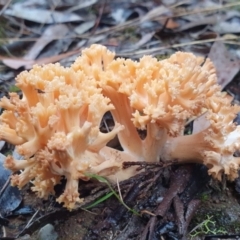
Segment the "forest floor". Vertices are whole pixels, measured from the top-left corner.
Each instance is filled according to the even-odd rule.
[[[232,96],[237,105],[240,100],[240,2],[236,0],[204,0],[200,1],[154,0],[149,1],[131,0],[86,0],[76,4],[75,0],[28,0],[22,1],[0,0],[0,97],[8,96],[8,92],[20,92],[15,85],[15,78],[21,71],[30,69],[34,64],[45,64],[58,61],[64,66],[68,66],[81,54],[81,50],[95,43],[105,45],[119,57],[130,58],[136,60],[145,55],[151,55],[159,59],[165,59],[177,51],[191,52],[197,55],[210,58],[216,67],[218,82],[222,89]],[[179,166],[174,163],[169,166],[162,164],[141,166],[144,171],[132,178],[113,186],[114,193],[119,193],[120,187],[124,202],[134,213],[128,210],[112,193],[107,184],[93,180],[80,184],[80,192],[85,201],[77,210],[69,212],[56,203],[53,196],[46,200],[38,199],[27,184],[21,191],[9,186],[9,172],[0,165],[0,223],[2,227],[1,239],[40,239],[39,230],[50,222],[54,228],[50,235],[50,239],[68,240],[91,239],[123,240],[130,239],[152,240],[157,239],[238,239],[240,235],[240,177],[231,183],[225,179],[219,182],[209,177],[205,166],[193,164]],[[2,164],[6,155],[13,152],[14,147],[0,140],[0,159]],[[56,188],[56,196],[63,190],[64,182]],[[85,209],[93,203],[97,204],[93,207]],[[240,119],[238,115],[235,122],[240,123]],[[192,130],[193,123],[188,129]]]

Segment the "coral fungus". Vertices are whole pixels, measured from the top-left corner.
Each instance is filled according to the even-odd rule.
[[[233,123],[236,114],[239,110],[239,106],[232,106],[230,97],[221,92],[216,82],[215,68],[209,59],[205,60],[190,53],[178,52],[167,59],[159,61],[151,56],[144,56],[138,61],[133,61],[129,59],[115,58],[115,54],[100,45],[93,45],[84,51],[68,69],[57,64],[50,64],[42,66],[34,66],[32,70],[22,72],[16,79],[16,84],[22,91],[22,97],[13,92],[9,94],[9,99],[5,97],[1,99],[0,105],[4,110],[0,118],[0,139],[4,140],[17,146],[17,151],[23,156],[25,160],[17,160],[10,156],[6,157],[5,166],[13,171],[12,184],[22,187],[31,180],[33,185],[32,189],[37,192],[39,197],[46,198],[50,194],[54,194],[54,186],[59,183],[63,176],[67,181],[64,193],[56,200],[69,209],[73,209],[76,203],[83,201],[80,197],[78,191],[78,179],[88,180],[86,173],[92,173],[107,177],[113,181],[126,179],[136,174],[136,168],[122,169],[122,163],[128,161],[143,161],[150,162],[165,161],[176,159],[180,162],[199,162],[205,164],[209,169],[209,174],[220,180],[223,173],[231,180],[236,178],[240,163],[240,159],[233,156],[234,152],[239,148],[240,140],[240,128]],[[206,120],[209,126],[200,132],[192,135],[183,135],[185,125],[188,120],[199,116],[206,112]],[[110,111],[115,123],[114,127],[110,132],[104,133],[100,131],[100,124],[105,113]],[[106,143],[117,136],[123,151],[108,147]],[[138,130],[143,130],[147,133],[144,139],[140,136]],[[23,170],[20,174],[17,170]]]

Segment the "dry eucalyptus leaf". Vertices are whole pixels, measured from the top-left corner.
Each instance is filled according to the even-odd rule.
[[[70,22],[83,21],[84,19],[80,16],[76,14],[72,13],[63,12],[47,10],[48,9],[40,9],[28,8],[24,7],[20,4],[15,4],[10,8],[5,10],[4,14],[35,22],[45,24],[62,23],[66,22]]]
[[[97,0],[82,0],[78,3],[75,3],[75,0],[74,0],[72,4],[73,4],[73,8],[72,6],[69,10],[68,8],[68,12],[71,12],[79,10],[84,8],[89,7],[97,2]]]
[[[22,67],[27,64],[34,64],[34,60],[28,60],[21,58],[13,58],[2,56],[0,56],[0,62],[1,60],[4,64],[12,69],[20,69],[18,68]]]
[[[58,38],[61,38],[65,36],[69,30],[67,26],[63,24],[59,24],[57,25],[52,25],[46,28],[42,35],[35,43],[27,53],[24,57],[24,59],[32,59],[30,60],[36,59],[36,58],[44,48],[45,46],[54,40]]]
[[[162,5],[159,6],[149,11],[146,15],[142,17],[140,21],[142,22],[150,20],[156,18],[154,17],[158,17],[162,15],[169,15],[171,14],[171,10],[168,8]]]
[[[237,21],[226,21],[218,23],[217,25],[213,27],[213,30],[218,33],[222,34],[229,33],[240,33],[240,19]]]
[[[211,48],[210,52],[208,56],[214,64],[217,74],[218,84],[221,85],[222,89],[229,83],[231,82],[234,77],[238,72],[240,68],[238,61],[231,56],[230,55],[222,41],[215,41]]]
[[[195,119],[193,123],[193,127],[192,134],[195,134],[200,132],[209,127],[210,125],[209,121],[206,118],[207,114],[205,113],[203,114],[196,119]]]
[[[122,46],[123,50],[122,51],[122,52],[135,51],[133,50],[138,49],[147,43],[151,40],[155,33],[156,32],[148,32],[150,33],[142,34],[141,39],[139,39],[139,41],[135,43],[127,42],[126,42],[125,46],[127,47],[123,48],[124,45]]]
[[[133,10],[131,9],[126,9],[118,7],[117,7],[113,9],[112,9],[111,13],[111,17],[113,20],[112,24],[118,24],[123,23],[128,19],[131,14],[133,14]]]
[[[47,8],[45,7],[49,6],[49,4],[48,0],[23,0],[25,1],[21,1],[21,5],[24,7],[28,7],[26,8],[30,7],[39,8],[37,7],[43,8]],[[16,0],[15,2],[17,2]],[[14,5],[13,3],[12,5]]]
[[[220,41],[216,41],[212,46],[210,52],[208,56],[214,64],[216,69],[217,75],[218,84],[222,87],[222,89],[229,83],[231,82],[233,78],[238,72],[240,68],[238,61],[232,58],[231,57],[224,44]],[[206,114],[203,114],[194,121],[193,128],[193,133],[197,133],[205,129],[209,126],[209,122],[206,118]]]
[[[3,5],[7,4],[8,0],[0,0],[0,6],[5,6]]]
[[[80,35],[81,34],[85,33],[86,32],[90,29],[95,25],[95,20],[91,20],[93,21],[88,21],[81,24],[75,28],[74,27],[74,32],[75,32]]]
[[[0,211],[1,215],[3,215],[16,209],[20,204],[22,200],[22,198],[19,190],[17,187],[13,187],[8,183],[5,189],[5,184],[6,184],[11,174],[11,172],[4,167],[3,164],[5,160],[5,156],[4,155],[0,153],[0,189],[2,192],[1,196],[0,197]]]
[[[35,64],[40,64],[38,65],[44,64],[57,62],[65,58],[80,52],[80,49],[76,49],[78,50],[75,50],[64,53],[58,55],[45,58],[43,58],[35,60],[29,60],[22,58],[12,58],[1,56],[0,55],[0,60],[7,66],[13,69],[20,69],[18,68],[23,67],[26,69],[30,69]]]
[[[0,151],[2,149],[5,144],[5,141],[0,141]],[[1,107],[0,110],[1,112]]]

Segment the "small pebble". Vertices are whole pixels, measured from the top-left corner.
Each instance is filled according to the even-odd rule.
[[[57,240],[58,236],[57,232],[54,229],[53,225],[49,224],[46,225],[40,229],[39,234],[38,232],[37,240]]]

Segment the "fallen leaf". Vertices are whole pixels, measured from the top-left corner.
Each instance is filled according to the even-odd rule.
[[[81,24],[75,28],[74,27],[74,32],[75,32],[80,35],[86,32],[90,29],[95,25],[95,20],[91,21],[89,21]]]
[[[42,64],[52,63],[57,62],[67,57],[75,54],[81,51],[80,49],[71,51],[61,54],[45,58],[43,58],[35,60],[29,60],[22,58],[9,58],[2,56],[0,56],[0,60],[7,66],[13,69],[20,69],[18,68],[23,67],[26,69],[30,69],[35,64],[41,65]]]
[[[57,24],[59,25],[54,25],[48,26],[45,30],[42,35],[35,43],[23,58],[26,59],[31,60],[36,59],[36,58],[46,45],[48,44],[57,38],[60,38],[66,35],[69,30],[67,26],[63,24]]]
[[[240,66],[237,60],[232,59],[225,46],[222,41],[215,41],[211,48],[210,52],[208,56],[214,64],[215,68],[216,68],[217,78],[218,83],[222,88],[223,89],[228,83],[232,81],[233,77],[237,74],[240,68]],[[193,132],[194,134],[199,132],[207,128],[210,124],[208,120],[206,118],[206,113],[196,119],[193,124]]]
[[[137,47],[135,48],[139,48],[145,44],[149,41],[150,41],[153,36],[154,36],[155,32],[148,32],[150,33],[142,34],[142,36],[141,38],[137,43],[133,44]]]
[[[197,22],[193,22],[182,24],[181,27],[177,28],[174,32],[179,32],[184,31],[197,27],[202,26],[204,27],[206,25],[213,24],[217,22],[217,19],[212,21],[210,21],[207,19],[203,20],[205,19],[202,20]]]
[[[117,8],[112,9],[110,17],[114,20],[113,22],[109,21],[110,22],[113,24],[117,24],[124,23],[129,17],[129,16],[133,14],[133,10],[131,9],[127,9],[121,8],[118,6],[115,7]]]
[[[89,7],[97,2],[97,0],[81,0],[80,3],[75,3],[74,6],[67,10],[67,12],[71,12],[79,10],[84,8]]]
[[[171,13],[170,9],[162,5],[160,6],[159,6],[151,10],[144,16],[139,20],[142,22],[153,19],[153,18],[158,17],[164,14],[169,14]]]
[[[91,36],[91,37],[88,42],[89,45],[92,44],[99,42],[107,38],[107,35],[105,34],[100,34],[102,35],[98,35],[94,36],[96,35]]]
[[[174,4],[176,4],[177,0],[162,0],[161,2],[165,5],[170,6]]]
[[[212,29],[216,32],[220,34],[231,33],[240,33],[240,18],[238,21],[234,20],[236,21],[231,20],[233,21],[226,21],[218,23],[215,27],[214,25]]]
[[[4,169],[3,162],[4,162],[6,157],[2,154],[0,152],[0,188],[1,192],[0,201],[0,211],[1,215],[5,215],[5,213],[10,212],[16,209],[20,204],[22,200],[22,198],[19,189],[16,187],[12,187],[9,183],[7,184],[9,178],[11,174],[11,172],[5,168]]]
[[[215,41],[211,48],[211,49],[208,56],[214,64],[214,65],[216,69],[218,85],[219,83],[223,89],[228,83],[232,81],[233,77],[237,74],[240,69],[239,62],[231,56],[230,55],[222,41]]]
[[[193,123],[193,127],[192,134],[195,134],[200,132],[204,130],[205,129],[206,129],[210,126],[210,122],[206,119],[207,113],[205,113],[203,114],[196,119],[195,119]]]
[[[25,0],[21,2],[21,5],[24,7],[31,7],[40,8],[38,7],[43,8],[47,8],[45,7],[49,6],[49,4],[47,0]],[[57,1],[61,2],[59,0]],[[16,0],[15,2],[17,2]]]
[[[48,24],[59,23],[70,22],[83,21],[84,19],[78,15],[73,13],[68,13],[64,12],[54,11],[42,9],[27,8],[22,6],[21,4],[15,4],[10,8],[6,10],[5,9],[4,15],[7,15],[12,16],[31,21],[44,24]]]
[[[57,55],[68,51],[69,49],[69,47],[75,39],[75,38],[72,33],[72,32],[73,31],[69,32],[65,38],[62,38],[58,40],[53,41],[45,47],[43,51],[38,55],[38,59],[46,58],[49,57]],[[78,48],[77,46],[76,48]]]
[[[21,58],[11,58],[3,56],[0,56],[0,60],[7,66],[13,69],[20,69],[18,68],[22,67],[27,64],[33,64],[34,62],[34,60],[28,60]]]
[[[5,141],[0,141],[0,151],[2,149],[5,144]],[[1,107],[0,110],[1,112]]]
[[[208,27],[204,28],[202,32],[198,32],[194,34],[192,34],[190,35],[196,39],[200,40],[215,39],[218,37],[217,33],[213,32],[206,31],[208,30]]]
[[[0,0],[0,6],[3,6],[9,2],[9,0]]]
[[[126,46],[127,44],[126,48],[123,48],[125,49],[121,51],[123,52],[134,51],[134,49],[138,49],[142,46],[144,45],[151,40],[155,33],[156,32],[148,32],[150,33],[142,34],[141,38],[138,42],[134,43],[127,43]]]
[[[179,27],[179,24],[177,22],[170,18],[171,19],[168,19],[166,26],[167,29],[174,29]]]

